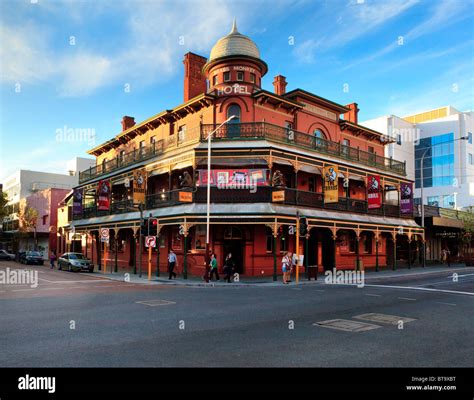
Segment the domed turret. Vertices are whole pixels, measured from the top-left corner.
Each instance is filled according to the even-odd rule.
[[[240,55],[247,56],[259,59],[260,57],[260,53],[256,44],[248,37],[238,32],[235,18],[234,20],[231,32],[227,35],[218,40],[211,50],[209,61],[210,62],[223,57]]]
[[[254,41],[247,36],[242,34],[238,30],[235,18],[230,33],[218,40],[212,48],[209,59],[203,68],[204,75],[206,75],[218,65],[224,65],[230,62],[237,61],[251,63],[258,68],[260,77],[264,75],[268,70],[267,64],[260,58],[260,53],[258,48]]]

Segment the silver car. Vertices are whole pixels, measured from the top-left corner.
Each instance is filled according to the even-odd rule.
[[[58,270],[64,270],[73,271],[75,272],[80,271],[93,272],[94,266],[89,259],[87,259],[82,253],[72,252],[64,253],[58,260]]]

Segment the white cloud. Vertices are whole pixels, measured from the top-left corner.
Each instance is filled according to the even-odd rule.
[[[440,0],[434,3],[434,7],[432,12],[428,18],[405,33],[395,34],[393,42],[376,52],[366,57],[357,60],[341,69],[343,71],[360,64],[372,61],[401,48],[397,41],[399,35],[403,40],[403,46],[409,46],[411,42],[421,37],[458,22],[468,15],[465,11],[469,10],[469,1],[451,0]]]

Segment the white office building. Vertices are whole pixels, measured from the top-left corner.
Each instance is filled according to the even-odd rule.
[[[447,208],[464,209],[474,206],[474,176],[473,111],[461,112],[450,106],[406,116],[401,118],[392,115],[361,122],[361,124],[384,133],[390,134],[399,141],[386,147],[387,156],[392,156],[397,159],[407,161],[407,176],[415,181],[415,198],[419,203],[421,196],[421,166],[423,158],[423,200],[424,204]],[[464,136],[469,140],[461,140]]]

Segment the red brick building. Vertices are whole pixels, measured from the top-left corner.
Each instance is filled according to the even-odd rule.
[[[275,76],[273,92],[261,88],[261,80],[268,70],[254,41],[238,32],[235,23],[231,32],[219,40],[212,49],[209,59],[188,52],[184,58],[184,102],[174,108],[162,111],[139,124],[127,116],[122,119],[122,131],[113,138],[89,151],[97,160],[97,166],[81,173],[79,189],[82,195],[71,223],[76,233],[87,238],[84,252],[98,264],[120,271],[134,271],[139,263],[140,212],[133,205],[140,197],[134,188],[138,170],[146,173],[146,191],[143,215],[158,218],[159,252],[153,252],[153,274],[158,258],[160,271],[165,271],[168,250],[172,246],[178,255],[180,268],[194,275],[203,275],[205,254],[207,167],[207,136],[231,115],[237,116],[212,135],[211,225],[210,242],[221,267],[226,253],[233,252],[240,273],[251,276],[272,275],[284,251],[295,251],[296,238],[294,228],[298,217],[308,228],[301,236],[299,254],[305,254],[304,267],[317,266],[321,270],[333,268],[354,268],[357,260],[367,268],[393,266],[399,261],[412,262],[419,260],[423,243],[423,230],[415,223],[412,212],[400,208],[400,187],[410,187],[411,182],[406,178],[404,162],[384,157],[384,146],[392,139],[358,124],[358,104],[342,105],[299,88],[287,91],[286,77]],[[374,206],[368,192],[368,179],[375,177],[380,190],[374,195],[380,202]],[[99,228],[110,228],[110,245],[104,256],[105,245],[99,241]],[[331,186],[325,185],[329,182],[328,167],[337,177]],[[146,264],[147,252],[142,246],[142,266]],[[99,200],[98,185],[106,189]]]

